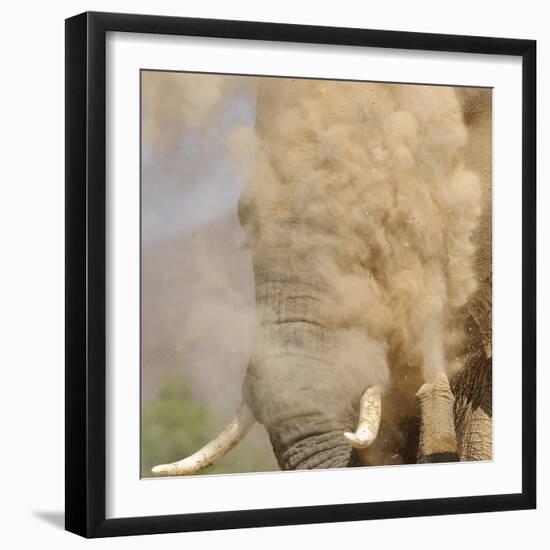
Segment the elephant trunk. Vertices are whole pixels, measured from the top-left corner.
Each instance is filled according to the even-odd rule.
[[[344,467],[356,464],[357,455],[344,434],[356,428],[361,394],[366,388],[352,383],[348,372],[338,364],[338,336],[324,313],[327,293],[321,278],[310,271],[296,266],[288,270],[293,261],[282,254],[277,258],[266,258],[259,254],[254,256],[258,317],[256,347],[243,384],[243,395],[258,421],[265,425],[281,469],[303,469]],[[282,266],[288,269],[277,269],[273,266]]]

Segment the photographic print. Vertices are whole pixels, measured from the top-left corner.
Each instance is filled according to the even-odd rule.
[[[492,89],[486,88],[189,73],[141,70],[141,477],[174,476],[492,460]]]

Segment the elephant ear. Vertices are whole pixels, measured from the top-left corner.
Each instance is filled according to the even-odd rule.
[[[454,411],[460,461],[475,461],[492,460],[492,357],[484,357],[479,355],[471,358],[463,369],[453,378],[452,389],[455,399]]]

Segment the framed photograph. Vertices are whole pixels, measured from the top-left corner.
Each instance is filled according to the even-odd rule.
[[[536,43],[529,40],[86,12],[66,20],[66,529],[85,537],[98,537],[524,509],[535,508],[535,437],[536,297],[535,293]]]

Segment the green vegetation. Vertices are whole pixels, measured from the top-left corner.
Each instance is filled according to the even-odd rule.
[[[194,401],[189,383],[181,376],[168,378],[157,396],[144,402],[142,407],[141,472],[142,477],[152,477],[151,468],[157,464],[173,462],[191,454],[217,435],[224,421],[207,407]],[[271,449],[266,445],[255,444],[245,438],[242,442],[217,464],[204,470],[201,474],[213,474],[278,470]]]

